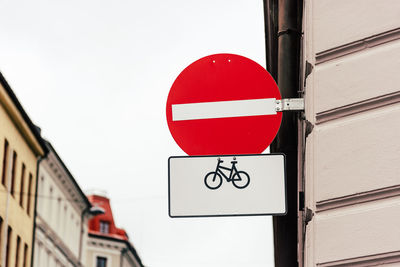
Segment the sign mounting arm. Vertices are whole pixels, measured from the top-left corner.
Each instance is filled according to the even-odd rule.
[[[304,100],[304,98],[288,98],[284,99],[276,100],[276,110],[277,112],[288,111],[304,111],[305,107]]]

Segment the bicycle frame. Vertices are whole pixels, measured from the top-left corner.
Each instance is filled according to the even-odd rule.
[[[223,167],[225,166],[220,166],[220,163],[224,162],[221,160],[219,160],[217,165],[215,173],[219,173],[220,174],[225,178],[227,182],[229,182],[233,180],[232,175],[233,177],[233,174],[238,172],[235,166],[237,162],[233,161],[232,163],[231,161],[232,167],[233,168]],[[229,177],[226,175],[225,174],[221,169],[223,169],[229,171],[230,171]],[[240,180],[240,178],[238,174],[239,179],[237,180]],[[215,180],[215,177],[214,178]]]

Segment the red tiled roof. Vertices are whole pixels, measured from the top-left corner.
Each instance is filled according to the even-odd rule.
[[[96,195],[91,195],[87,197],[93,206],[99,206],[105,210],[105,214],[98,215],[89,220],[88,225],[89,233],[98,235],[102,235],[111,237],[123,240],[129,240],[125,230],[116,227],[115,225],[113,216],[109,200],[107,197]],[[108,223],[109,227],[108,228],[108,234],[100,231],[100,222]]]

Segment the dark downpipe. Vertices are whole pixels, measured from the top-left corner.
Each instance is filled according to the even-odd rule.
[[[128,253],[127,252],[127,250],[128,249],[124,248],[121,250],[120,257],[120,267],[123,267],[123,260],[124,254]]]
[[[300,87],[299,80],[301,28],[303,1],[291,0],[264,0],[264,4],[266,32],[267,62],[267,66],[277,82],[281,93],[282,98],[298,98]],[[298,180],[298,114],[294,112],[284,112],[281,127],[274,141],[270,147],[272,152],[280,152],[286,154],[286,159],[288,208],[288,212],[286,216],[277,216],[273,217],[275,259],[275,266],[284,267],[289,267],[298,266],[298,257],[297,253],[298,237]]]
[[[84,209],[81,214],[80,226],[80,230],[79,243],[78,262],[79,266],[83,266],[82,262],[82,247],[84,228],[84,224],[85,214],[89,212],[90,208],[90,206]]]
[[[41,161],[47,158],[48,153],[43,157],[39,157],[38,161],[37,159],[36,174],[36,183],[34,195],[35,195],[34,201],[34,205],[33,224],[32,242],[31,247],[31,265],[29,266],[33,267],[34,254],[35,244],[36,225],[37,207],[38,188],[39,180],[39,170]]]

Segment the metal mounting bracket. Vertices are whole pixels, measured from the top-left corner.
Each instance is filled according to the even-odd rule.
[[[304,98],[288,98],[286,99],[276,100],[276,110],[277,112],[288,111],[304,111]]]

